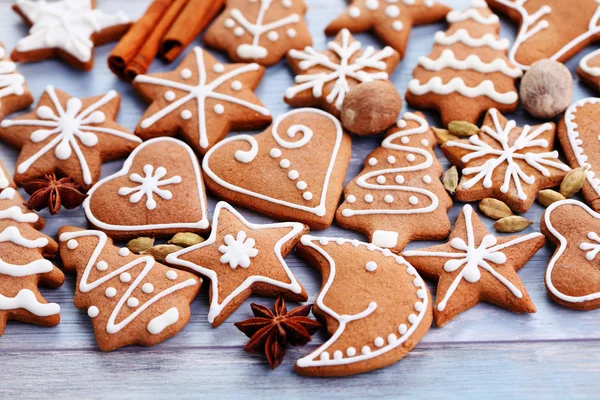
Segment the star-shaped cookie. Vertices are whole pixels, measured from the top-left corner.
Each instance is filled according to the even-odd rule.
[[[546,123],[542,125],[518,127],[514,121],[509,121],[495,109],[490,109],[486,115],[483,125],[479,133],[467,139],[446,142],[442,147],[442,151],[451,163],[462,168],[462,177],[456,193],[456,199],[463,202],[477,201],[491,196],[505,202],[511,209],[519,213],[527,211],[534,201],[538,191],[559,185],[570,168],[558,159],[559,155],[557,151],[553,151],[556,127],[553,123]]]
[[[0,120],[12,113],[26,108],[33,103],[33,98],[26,84],[24,76],[18,72],[16,64],[8,58],[8,52],[0,41]]]
[[[179,133],[197,152],[204,154],[215,144],[224,138],[230,130],[251,130],[264,128],[272,122],[271,114],[262,104],[253,92],[260,82],[264,73],[264,67],[257,64],[221,64],[211,55],[199,47],[195,47],[174,71],[149,75],[138,75],[133,82],[133,87],[150,105],[134,132],[145,140],[159,136],[174,136]]]
[[[407,44],[412,26],[428,24],[442,21],[451,9],[432,0],[352,0],[347,10],[328,25],[324,32],[328,35],[334,35],[345,28],[355,33],[373,30],[378,37],[386,44],[392,47],[404,58]]]
[[[453,319],[459,314],[471,308],[481,301],[491,303],[515,312],[535,312],[536,310],[523,284],[516,273],[545,243],[545,237],[539,233],[533,233],[523,236],[501,237],[497,238],[488,232],[470,205],[465,205],[456,223],[455,228],[448,243],[423,249],[406,251],[403,255],[423,276],[438,281],[434,319],[437,325],[441,327]]]
[[[304,301],[308,299],[306,292],[296,279],[287,265],[284,259],[300,240],[301,236],[309,231],[304,224],[291,222],[260,225],[249,222],[231,206],[224,202],[219,202],[214,210],[212,235],[204,242],[167,255],[166,263],[197,273],[211,280],[210,295],[210,307],[208,319],[215,328],[230,315],[252,294],[267,296],[277,296],[282,295],[293,301]]]
[[[102,162],[123,158],[141,143],[140,139],[115,122],[120,104],[120,96],[114,89],[104,95],[80,99],[72,96],[49,85],[41,97],[36,110],[11,120],[5,119],[0,124],[0,139],[21,150],[16,166],[14,180],[19,186],[30,180],[51,173],[58,173],[70,176],[86,191],[100,178]]]
[[[287,89],[284,100],[289,104],[296,107],[305,107],[318,106],[339,118],[343,102],[347,93],[358,84],[375,80],[388,80],[399,61],[399,54],[389,46],[377,52],[371,45],[363,50],[361,43],[354,38],[347,29],[343,29],[332,42],[328,43],[328,49],[322,52],[318,52],[310,46],[301,51],[292,49],[288,54],[287,59],[292,69],[296,74],[295,81],[296,85]]]
[[[42,0],[16,0],[13,8],[31,28],[28,36],[18,41],[16,48],[12,54],[12,59],[19,62],[39,61],[56,57],[64,60],[75,67],[85,70],[90,70],[93,66],[93,50],[95,45],[101,45],[118,39],[127,32],[131,24],[130,20],[124,13],[108,14],[100,10],[95,9],[95,0],[64,0],[49,2]]]

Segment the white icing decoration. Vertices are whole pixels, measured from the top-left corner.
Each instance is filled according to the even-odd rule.
[[[257,256],[259,251],[254,247],[256,243],[254,239],[250,238],[247,238],[247,233],[241,230],[234,239],[234,235],[225,235],[224,240],[225,244],[218,247],[218,251],[224,255],[220,258],[220,262],[224,264],[229,264],[230,267],[234,269],[239,266],[243,268],[248,268],[251,263],[250,259]]]
[[[115,297],[117,295],[117,291],[114,287],[110,287],[106,289],[105,292],[106,297],[111,298]]]
[[[478,38],[471,37],[469,31],[463,28],[461,28],[450,34],[440,31],[434,35],[434,42],[441,45],[448,46],[458,43],[460,43],[473,48],[486,47],[499,51],[508,50],[509,46],[509,40],[502,38],[497,38],[493,33],[487,33]]]
[[[1,294],[0,295],[0,311],[5,311],[23,309],[39,317],[46,317],[59,314],[60,312],[60,307],[58,304],[52,303],[45,304],[38,301],[34,292],[28,289],[21,289],[15,297],[7,297]]]
[[[149,323],[147,327],[148,332],[154,335],[159,334],[164,331],[167,327],[176,323],[179,319],[179,312],[176,307],[172,307],[159,316],[152,319]]]
[[[11,219],[17,222],[34,223],[38,221],[39,217],[37,214],[30,212],[24,213],[22,209],[18,206],[12,206],[4,210],[0,210],[0,219]],[[9,189],[4,189],[5,191]]]
[[[67,248],[71,250],[73,250],[77,248],[78,247],[78,243],[77,240],[73,240],[75,239],[71,240],[67,243]]]
[[[442,78],[436,75],[426,83],[422,85],[418,79],[412,79],[409,83],[408,88],[410,92],[416,95],[423,95],[428,93],[432,93],[441,95],[445,95],[453,93],[458,93],[466,97],[472,98],[480,96],[486,96],[496,102],[504,104],[510,104],[515,103],[518,99],[518,93],[511,91],[505,93],[501,93],[496,90],[492,81],[488,80],[484,80],[475,87],[471,87],[466,84],[462,78],[458,77],[453,78],[447,83],[443,83]]]
[[[141,184],[134,187],[122,187],[118,190],[118,194],[122,196],[130,196],[130,203],[137,203],[145,196],[147,196],[146,206],[148,210],[154,210],[157,204],[153,197],[153,193],[155,193],[164,200],[172,200],[172,192],[168,190],[159,187],[182,183],[182,177],[176,175],[166,179],[162,180],[167,174],[167,169],[161,166],[155,169],[152,165],[148,164],[143,167],[144,176],[134,173],[130,175],[130,181]]]
[[[437,60],[433,60],[425,56],[419,58],[418,63],[427,70],[432,71],[440,71],[446,68],[450,68],[456,70],[472,70],[481,73],[486,74],[495,72],[499,72],[507,76],[514,78],[518,78],[522,76],[521,69],[510,66],[505,60],[500,58],[496,59],[490,63],[483,62],[476,54],[469,55],[465,60],[458,60],[452,49],[444,49]]]
[[[590,60],[599,56],[600,56],[600,49],[599,49],[590,53],[584,57],[582,59],[580,62],[579,67],[587,74],[594,77],[599,77],[600,75],[600,67],[592,67],[588,64]]]
[[[92,306],[88,308],[88,312],[87,312],[89,317],[91,318],[95,318],[99,315],[99,311],[98,307],[94,306]]]
[[[142,287],[142,291],[147,294],[149,294],[153,292],[154,290],[154,286],[150,283],[145,283]]]
[[[135,307],[139,306],[139,301],[138,299],[134,297],[130,297],[127,301],[127,306],[131,308],[135,308]]]
[[[165,275],[169,280],[173,280],[177,279],[178,276],[176,271],[172,270],[168,270]]]
[[[128,248],[124,247],[124,248],[119,249],[118,254],[123,257],[131,255],[130,254],[130,252]]]
[[[456,23],[463,22],[468,20],[472,20],[480,24],[487,25],[495,24],[499,23],[499,19],[497,15],[491,14],[486,17],[480,14],[478,10],[474,8],[470,8],[463,11],[454,10],[447,14],[447,23]]]
[[[593,232],[588,232],[587,238],[596,243],[583,242],[579,245],[581,250],[587,252],[585,257],[589,261],[593,261],[600,251],[600,237],[597,233]]]
[[[24,76],[17,72],[16,64],[9,60],[3,60],[7,55],[5,49],[0,46],[0,108],[2,105],[2,99],[8,96],[15,95],[19,96],[24,94],[25,90],[25,80]],[[2,187],[6,187],[7,185],[0,185]]]
[[[8,179],[4,176],[2,176],[3,174],[1,167],[0,170],[0,184],[6,182],[6,186],[3,187],[5,187],[0,193],[0,200],[13,199],[15,194],[16,194],[16,190],[15,189],[10,187],[6,187],[9,183]]]
[[[397,246],[399,238],[399,233],[397,232],[388,231],[380,230],[376,230],[373,234],[372,243],[379,247],[386,248],[393,248]]]
[[[365,267],[367,271],[372,272],[376,270],[377,268],[377,264],[375,262],[371,261],[368,261]]]

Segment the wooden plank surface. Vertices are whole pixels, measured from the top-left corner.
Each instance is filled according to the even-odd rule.
[[[519,273],[537,308],[537,314],[517,315],[495,307],[483,304],[463,314],[442,329],[432,328],[418,347],[403,360],[384,370],[343,379],[311,379],[293,374],[293,363],[326,338],[319,334],[311,346],[290,349],[283,364],[273,372],[269,370],[263,358],[241,351],[246,339],[232,324],[249,316],[249,307],[246,303],[216,330],[207,323],[207,298],[205,290],[192,305],[192,320],[179,335],[154,348],[129,347],[106,355],[97,350],[89,317],[72,305],[75,282],[71,275],[59,290],[42,290],[46,298],[61,305],[61,325],[50,329],[10,322],[0,341],[0,398],[139,398],[260,397],[287,398],[317,396],[325,398],[355,397],[506,398],[577,398],[596,397],[600,387],[600,311],[576,312],[559,307],[547,297],[542,275],[554,249],[546,246]],[[79,96],[97,95],[114,88],[124,96],[118,121],[129,129],[134,129],[146,106],[128,85],[116,79],[107,68],[106,59],[112,45],[97,48],[94,71],[87,73],[77,71],[57,61],[20,65],[36,99],[48,83]],[[444,23],[413,29],[407,56],[393,75],[393,83],[404,93],[418,57],[429,53],[434,32],[445,28]],[[284,62],[269,69],[257,94],[275,116],[289,110],[282,100],[284,90],[292,84],[292,76]],[[327,39],[322,32],[327,23],[346,7],[346,0],[306,0],[309,5],[308,20],[316,48],[324,48]],[[0,0],[0,39],[9,49],[28,31],[10,9],[11,0]],[[314,301],[320,286],[320,276],[295,255],[287,258],[291,267]],[[380,143],[381,138],[354,139],[352,161],[347,177],[348,182],[361,170],[365,156]],[[48,223],[44,232],[55,237],[58,228],[64,225],[85,226],[86,222],[80,210],[63,211],[56,218],[42,213]],[[122,9],[133,17],[139,17],[149,0],[98,0],[99,6],[107,11]],[[17,152],[0,143],[0,159],[13,171]],[[531,230],[538,230],[542,208],[536,203],[525,216],[536,222]],[[333,226],[325,234],[361,238],[358,234]],[[576,80],[575,99],[594,95]],[[520,110],[511,116],[521,123],[537,123]],[[517,29],[504,21],[502,34],[512,40]],[[104,165],[103,176],[114,172],[122,166],[120,161]],[[372,34],[357,35],[364,43],[380,45]],[[469,0],[445,0],[455,8],[465,8]],[[567,64],[572,71],[591,47]],[[242,210],[252,221],[267,221],[265,217]],[[172,68],[156,61],[150,71],[162,71]],[[455,219],[462,205],[456,204],[451,211],[451,221]],[[431,124],[440,123],[435,115],[428,114]],[[410,248],[425,246],[429,243],[411,243]],[[253,298],[265,305],[273,300]],[[216,201],[210,199],[211,211]]]

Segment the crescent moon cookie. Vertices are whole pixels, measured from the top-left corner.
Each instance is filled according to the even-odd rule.
[[[516,273],[545,243],[545,237],[540,233],[533,233],[523,236],[495,237],[488,232],[470,205],[465,205],[457,221],[449,243],[422,249],[404,251],[403,256],[425,277],[438,281],[434,318],[437,326],[441,327],[452,320],[461,313],[473,307],[482,300],[518,313],[525,312],[532,313],[536,310],[523,284]]]
[[[127,240],[142,236],[155,237],[171,236],[179,232],[189,232],[206,233],[209,227],[206,196],[199,163],[192,149],[180,140],[164,137],[146,141],[133,151],[120,171],[101,180],[89,192],[83,205],[88,221],[95,227],[106,232],[112,239]]]
[[[326,27],[325,31],[326,35],[336,35],[343,29],[347,29],[354,33],[372,31],[386,44],[392,47],[400,54],[400,58],[404,58],[410,33],[413,26],[435,23],[443,20],[447,13],[451,11],[450,8],[433,0],[351,0],[351,3],[344,13],[339,16]]]
[[[473,0],[469,9],[462,11],[452,11],[446,17],[450,27],[446,32],[437,32],[434,36],[434,46],[430,55],[420,57],[407,90],[406,100],[413,107],[439,110],[444,126],[453,121],[466,121],[476,124],[484,112],[493,107],[504,113],[515,111],[518,105],[518,95],[515,85],[516,79],[522,77],[522,71],[511,63],[507,57],[509,42],[498,35],[500,27],[499,18],[491,12],[484,0]]]
[[[307,8],[304,0],[228,0],[225,9],[215,20],[205,34],[204,41],[206,45],[227,52],[230,58],[237,62],[247,62],[252,61],[267,66],[273,65],[280,61],[290,49],[301,49],[312,44],[312,39],[304,18]]]
[[[577,74],[582,81],[589,86],[598,92],[600,92],[600,49],[592,52],[587,55],[581,59],[579,66],[577,70]]]
[[[22,110],[26,108],[33,103],[33,98],[26,84],[25,77],[18,72],[15,62],[11,61],[7,51],[0,41],[0,121],[8,115],[14,112]]]
[[[546,123],[541,125],[518,127],[514,121],[509,121],[495,109],[489,109],[480,132],[467,139],[448,141],[442,145],[442,151],[451,163],[462,169],[462,176],[456,194],[456,200],[467,202],[477,201],[490,197],[496,198],[504,202],[514,211],[520,213],[527,211],[532,205],[539,190],[555,187],[559,185],[564,177],[571,169],[560,161],[558,152],[553,150],[555,127],[554,123]]]
[[[126,248],[118,248],[102,231],[86,230],[67,226],[59,229],[60,253],[65,269],[77,273],[77,283],[74,303],[77,308],[87,310],[87,314],[92,320],[98,346],[103,351],[111,351],[127,345],[137,344],[147,346],[155,345],[177,334],[188,323],[190,316],[190,305],[200,290],[201,280],[189,273],[172,269],[155,261],[152,256],[140,256],[133,254]]]
[[[11,120],[5,119],[0,124],[0,139],[21,150],[16,166],[14,179],[19,186],[32,179],[53,173],[61,173],[72,177],[80,187],[87,190],[100,178],[102,162],[118,159],[127,156],[142,140],[129,132],[115,122],[120,104],[120,95],[113,90],[102,96],[79,99],[48,85],[40,99],[36,110]]]
[[[165,258],[168,264],[180,267],[210,279],[210,308],[207,319],[216,328],[226,319],[249,297],[253,294],[264,296],[276,297],[281,295],[292,301],[302,302],[307,301],[308,296],[287,265],[284,259],[293,249],[302,235],[308,232],[308,228],[299,223],[254,224],[248,221],[232,207],[223,201],[216,205],[213,217],[213,227],[211,235],[206,241],[170,254]]]
[[[351,375],[386,367],[400,360],[414,348],[431,327],[432,317],[432,298],[426,285],[417,272],[405,259],[392,253],[389,249],[383,249],[372,244],[339,238],[317,237],[304,235],[297,252],[322,273],[323,279],[322,288],[314,304],[313,313],[326,324],[331,338],[310,354],[296,361],[295,371],[301,375],[318,376],[340,376]]]
[[[362,51],[362,44],[356,40],[347,29],[342,29],[333,42],[329,42],[327,51],[318,52],[310,46],[302,50],[292,50],[288,53],[287,60],[296,75],[295,80],[296,85],[287,89],[284,99],[287,103],[295,107],[319,106],[339,119],[343,101],[349,91],[358,84],[375,80],[388,80],[399,61],[399,54],[389,46],[377,52],[371,45]]]
[[[575,55],[589,44],[598,40],[600,29],[600,4],[595,0],[576,0],[572,1],[556,0],[486,0],[492,8],[520,24],[519,32],[509,53],[509,58],[512,63],[523,69],[527,69],[536,61],[547,58],[562,62],[566,61]]]
[[[336,118],[321,110],[307,108],[294,110],[278,117],[267,131],[257,135],[239,135],[228,138],[220,142],[205,155],[202,166],[207,187],[219,197],[278,219],[299,221],[308,225],[313,229],[325,229],[331,225],[342,190],[351,154],[351,140]]]
[[[232,130],[252,130],[264,128],[272,122],[271,114],[263,105],[253,92],[259,84],[264,74],[264,67],[257,64],[220,64],[211,54],[196,46],[184,59],[174,71],[149,75],[138,75],[133,82],[133,87],[150,105],[134,132],[145,140],[159,136],[174,136],[178,134],[198,153],[204,154]]]
[[[93,66],[93,58],[94,46],[116,41],[125,34],[131,25],[131,21],[124,13],[108,14],[95,8],[96,0],[62,0],[48,2],[44,0],[17,0],[13,5],[13,10],[20,15],[25,23],[31,28],[28,36],[18,41],[16,47],[11,56],[13,60],[21,62],[34,62],[52,58],[60,58],[76,68],[87,70],[91,70]]]
[[[378,246],[391,249],[395,253],[400,252],[410,240],[438,240],[446,238],[452,229],[446,212],[452,207],[452,201],[439,179],[443,170],[434,152],[435,138],[423,114],[407,112],[395,127],[390,129],[381,146],[369,155],[366,159],[363,171],[344,189],[345,201],[338,209],[336,215],[336,222],[345,228],[359,231],[367,235],[372,242]]]

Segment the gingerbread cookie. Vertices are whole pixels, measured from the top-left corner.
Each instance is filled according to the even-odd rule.
[[[399,54],[389,46],[377,52],[371,45],[362,51],[360,42],[356,41],[347,29],[343,29],[337,36],[335,40],[328,43],[328,50],[319,53],[311,47],[307,47],[303,50],[290,50],[287,57],[288,63],[296,74],[295,81],[296,85],[286,90],[284,101],[295,107],[319,106],[338,118],[345,98],[349,91],[358,84],[375,80],[388,80],[399,61]]]
[[[600,50],[597,50],[590,53],[581,59],[579,66],[577,70],[577,74],[582,81],[592,88],[599,92],[600,92]]]
[[[71,177],[83,188],[87,190],[100,178],[102,162],[121,158],[127,155],[142,141],[115,122],[120,103],[120,95],[113,90],[102,96],[79,99],[48,85],[42,96],[35,111],[16,118],[12,120],[6,119],[0,123],[0,139],[21,150],[17,163],[14,179],[17,184],[21,185],[31,179],[57,172]]]
[[[317,237],[304,235],[298,249],[299,254],[320,271],[323,277],[322,289],[315,302],[313,311],[318,318],[326,323],[331,338],[310,354],[298,360],[295,367],[296,372],[302,375],[321,376],[340,376],[357,374],[385,367],[398,361],[413,349],[430,328],[432,319],[432,300],[428,288],[415,269],[401,257],[392,254],[390,250],[354,240],[338,238]]]
[[[547,58],[563,62],[568,60],[599,37],[600,29],[598,22],[600,18],[600,6],[596,0],[576,0],[572,1],[556,0],[488,0],[489,6],[520,24],[519,32],[509,53],[509,58],[513,64],[522,69],[527,69],[536,61]]]
[[[496,198],[504,202],[515,212],[525,212],[531,207],[539,190],[558,186],[571,168],[561,162],[557,151],[553,151],[555,127],[554,123],[546,123],[542,125],[518,127],[514,121],[509,121],[495,109],[489,109],[480,132],[466,139],[448,141],[442,145],[442,151],[451,163],[462,169],[462,177],[456,193],[456,200],[468,202],[476,201],[489,197]]]
[[[95,45],[100,45],[117,40],[126,33],[131,24],[130,20],[124,13],[108,14],[100,10],[95,9],[96,0],[62,0],[50,2],[43,0],[16,0],[13,8],[31,28],[28,36],[18,41],[15,49],[12,54],[12,59],[21,62],[34,62],[52,58],[61,58],[74,67],[86,70],[91,70],[93,66],[93,50]]]
[[[278,219],[303,222],[313,229],[325,229],[331,225],[340,196],[351,153],[351,139],[344,131],[339,121],[329,114],[320,110],[307,108],[294,110],[278,117],[269,130],[257,135],[240,135],[228,138],[220,142],[205,155],[202,166],[207,187],[219,197]]]
[[[23,206],[23,199],[15,189],[15,185],[9,179],[4,166],[0,164],[0,318],[0,337],[4,332],[8,320],[13,320],[45,326],[56,326],[60,321],[60,305],[53,303],[48,303],[39,292],[38,285],[46,286],[54,288],[61,286],[64,281],[64,274],[49,261],[42,257],[56,256],[58,249],[57,243],[49,237],[36,230],[44,227],[44,221],[40,217]]]
[[[264,68],[257,64],[221,64],[210,54],[197,46],[181,63],[175,71],[150,75],[138,75],[133,82],[133,87],[150,105],[134,132],[145,140],[159,136],[180,134],[197,152],[204,154],[215,144],[224,138],[231,129],[260,129],[266,127],[272,120],[271,114],[262,104],[253,92],[260,82],[264,73]]]
[[[346,11],[329,24],[325,30],[326,35],[335,35],[343,29],[348,29],[354,33],[363,32],[373,30],[378,37],[386,44],[392,47],[404,58],[408,41],[412,27],[418,25],[430,24],[441,21],[451,9],[432,0],[352,0]]]
[[[525,312],[532,313],[536,310],[523,284],[516,273],[545,243],[545,237],[539,233],[532,233],[524,236],[496,237],[489,233],[470,205],[465,205],[457,221],[448,243],[423,249],[406,251],[402,254],[424,276],[438,281],[434,318],[437,326],[442,326],[449,322],[459,314],[473,307],[480,301],[488,302],[518,313]]]
[[[439,179],[443,170],[434,153],[435,138],[427,122],[422,114],[408,112],[398,121],[397,126],[389,130],[386,138],[380,147],[370,154],[366,159],[363,171],[344,189],[345,201],[337,210],[336,221],[345,228],[359,231],[367,235],[372,243],[397,253],[411,240],[437,240],[446,238],[450,234],[451,226],[446,212],[452,207],[452,201]]]
[[[11,61],[5,48],[0,42],[0,120],[12,113],[26,108],[33,103],[33,98],[26,84],[24,76],[19,73],[15,63]]]
[[[577,310],[592,310],[600,307],[600,272],[598,266],[600,247],[600,215],[581,202],[574,200],[564,200],[552,204],[545,212],[541,220],[541,229],[548,239],[557,246],[556,250],[548,265],[545,276],[545,284],[550,297],[558,303],[565,307]]]
[[[150,140],[137,147],[131,154],[120,171],[101,180],[89,192],[83,205],[88,221],[95,227],[104,231],[111,237],[118,240],[127,240],[142,236],[152,237],[171,236],[178,232],[189,232],[206,233],[209,226],[205,191],[198,160],[191,148],[181,141],[171,138],[164,137]]]
[[[138,256],[130,253],[128,249],[115,247],[104,232],[88,230],[67,226],[59,229],[60,251],[65,270],[77,272],[77,286],[74,302],[77,308],[87,310],[88,316],[92,319],[98,346],[102,351],[111,351],[124,346],[135,344],[150,346],[157,344],[177,334],[188,323],[190,316],[190,305],[200,290],[201,280],[186,272],[173,270],[157,262],[150,256]]]
[[[213,229],[210,237],[203,242],[168,255],[165,262],[199,274],[210,279],[211,285],[209,294],[210,304],[208,320],[216,328],[243,303],[252,294],[275,297],[282,295],[293,301],[306,301],[309,297],[291,272],[284,259],[293,249],[300,239],[301,235],[308,232],[308,228],[299,223],[280,223],[260,225],[249,222],[231,206],[224,202],[220,202],[216,206],[213,217]]]
[[[304,18],[307,9],[304,0],[228,0],[225,9],[209,28],[204,37],[204,42],[209,46],[227,52],[230,58],[237,62],[243,62],[252,61],[267,66],[273,65],[280,61],[290,49],[301,49],[312,44],[312,39]]]
[[[427,56],[420,57],[407,90],[406,99],[412,107],[438,110],[445,125],[453,121],[467,121],[476,124],[484,112],[493,107],[504,113],[516,110],[518,103],[518,95],[515,85],[516,79],[522,76],[522,71],[511,63],[506,56],[508,49],[508,40],[499,38],[498,33],[500,27],[499,18],[491,12],[484,0],[474,0],[466,11],[452,11],[446,16],[450,27],[446,32],[437,32],[434,37],[435,44],[431,53]]]

